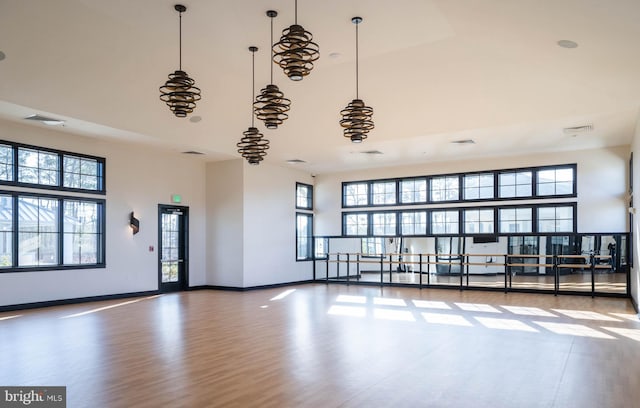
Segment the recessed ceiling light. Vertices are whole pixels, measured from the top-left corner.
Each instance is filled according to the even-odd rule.
[[[572,49],[573,48],[577,48],[578,46],[579,45],[575,42],[570,40],[559,40],[557,43],[560,47]]]
[[[0,61],[5,59],[6,58],[6,54],[4,52],[0,51]]]
[[[475,141],[472,139],[463,139],[459,140],[455,140],[450,142],[450,143],[455,144],[475,144]]]
[[[193,123],[201,122],[202,118],[201,116],[193,116],[191,117],[190,117],[189,121]]]
[[[53,126],[64,125],[65,121],[57,119],[34,114],[24,118],[26,120],[30,120],[42,123],[46,125]]]
[[[299,164],[306,163],[306,161],[298,159],[290,159],[285,161],[289,164]]]

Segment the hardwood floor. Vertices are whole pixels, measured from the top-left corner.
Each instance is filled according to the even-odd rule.
[[[69,407],[493,407],[637,407],[640,400],[640,323],[628,299],[583,297],[406,288],[311,284],[243,293],[205,290],[115,301],[89,303],[0,314],[0,385],[66,385]]]

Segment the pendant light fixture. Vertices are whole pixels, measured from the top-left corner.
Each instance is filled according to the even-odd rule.
[[[252,106],[251,114],[252,122],[251,126],[245,131],[239,143],[237,143],[238,151],[248,162],[250,165],[258,165],[266,155],[266,151],[269,147],[269,140],[265,139],[259,131],[254,125],[254,119],[253,108]],[[249,49],[252,54],[252,89],[251,100],[253,103],[253,96],[255,92],[255,52],[259,49],[252,45]]]
[[[315,62],[319,57],[319,46],[312,41],[313,37],[311,33],[305,30],[302,26],[297,24],[297,0],[295,0],[295,23],[283,31],[282,35],[279,42],[273,45],[273,49],[275,53],[273,57],[273,62],[277,64],[283,69],[285,74],[292,80],[299,81],[309,74],[313,68]]]
[[[356,26],[356,99],[352,100],[341,112],[342,118],[339,123],[343,128],[344,137],[350,138],[353,143],[360,143],[367,138],[367,133],[374,128],[374,124],[372,120],[373,110],[371,107],[365,105],[363,100],[359,99],[358,90],[359,86],[358,79],[358,25],[364,20],[360,17],[353,17],[352,21]]]
[[[195,86],[195,81],[188,76],[186,72],[182,70],[182,13],[186,11],[186,6],[179,4],[175,4],[174,9],[179,12],[179,69],[168,75],[169,78],[165,84],[158,89],[161,91],[160,99],[167,104],[172,112],[178,117],[183,118],[192,113],[196,106],[196,102],[201,99],[201,92],[199,88]]]
[[[270,84],[263,88],[253,104],[256,117],[264,122],[267,129],[276,129],[285,120],[289,118],[287,113],[290,109],[291,101],[283,96],[285,95],[279,90],[278,86],[273,84],[273,63],[271,63],[272,54],[269,58],[271,70],[271,79]],[[270,10],[266,14],[271,20],[271,39],[270,46],[273,55],[272,45],[273,47],[273,20],[278,14],[276,11]]]

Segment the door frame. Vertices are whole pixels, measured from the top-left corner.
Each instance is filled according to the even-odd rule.
[[[158,253],[157,257],[158,263],[158,291],[162,293],[176,291],[183,291],[189,289],[189,207],[185,206],[164,204],[158,204],[158,239],[157,243]],[[182,282],[163,284],[162,281],[162,215],[164,210],[170,210],[173,209],[180,210],[183,215],[182,242],[183,276]]]

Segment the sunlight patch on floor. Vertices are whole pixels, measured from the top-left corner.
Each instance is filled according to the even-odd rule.
[[[420,313],[427,323],[442,324],[460,326],[464,326],[470,327],[474,326],[467,320],[463,317],[458,315],[445,314],[431,313],[424,312]]]
[[[520,321],[512,319],[504,319],[481,317],[473,317],[484,326],[491,329],[510,330],[518,331],[535,332],[539,332],[539,331]]]
[[[111,309],[122,306],[139,302],[145,300],[156,298],[162,295],[155,295],[147,297],[133,300],[119,303],[112,305],[98,308],[89,310],[84,312],[77,313],[65,316],[59,317],[62,319],[78,317],[106,310]]]
[[[374,304],[376,305],[391,306],[399,306],[406,307],[407,305],[404,299],[394,298],[385,298],[375,297],[374,300]]]
[[[444,302],[442,301],[432,301],[416,300],[412,300],[413,303],[415,307],[422,308],[438,309],[447,310],[451,310],[451,307]]]
[[[415,318],[410,311],[402,310],[383,309],[376,308],[374,311],[374,318],[378,319],[415,322]]]
[[[336,300],[337,302],[346,303],[365,304],[366,302],[366,297],[364,296],[357,296],[343,295],[339,295]]]
[[[613,327],[603,327],[601,328],[625,337],[629,338],[636,341],[640,342],[640,330],[636,329],[621,328]]]
[[[575,319],[588,320],[594,320],[611,321],[620,322],[620,320],[603,314],[591,311],[572,310],[556,309],[551,309],[556,312]]]
[[[474,311],[494,313],[502,313],[502,312],[490,305],[486,304],[464,303],[460,303],[456,302],[455,305],[456,305],[461,309],[467,311]]]
[[[555,317],[559,317],[545,310],[535,307],[510,306],[505,305],[499,306],[516,315],[536,316]]]
[[[333,315],[356,317],[362,318],[366,316],[366,309],[363,307],[348,306],[338,305],[334,305],[329,309],[328,314]]]
[[[570,335],[584,337],[588,337],[606,339],[616,339],[609,335],[583,325],[575,324],[560,323],[544,322],[534,321],[533,323],[538,325],[548,330],[557,334]]]
[[[280,300],[286,297],[292,293],[296,291],[296,289],[289,289],[287,290],[286,290],[274,297],[269,300],[272,301]]]

